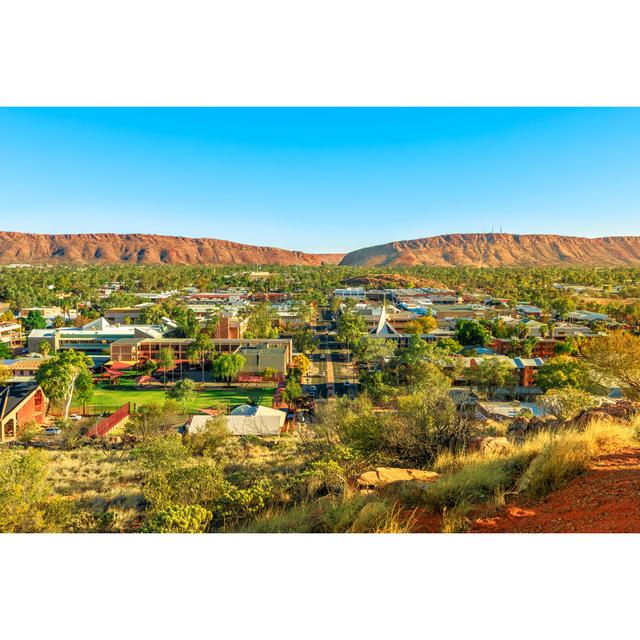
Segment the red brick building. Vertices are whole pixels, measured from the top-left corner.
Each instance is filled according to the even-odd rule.
[[[15,439],[28,423],[43,424],[46,412],[47,400],[40,386],[35,382],[23,382],[10,384],[0,390],[0,443]]]

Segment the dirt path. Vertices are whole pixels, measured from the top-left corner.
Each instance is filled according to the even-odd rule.
[[[640,532],[640,447],[629,447],[615,453],[600,456],[595,459],[586,473],[576,478],[565,487],[555,492],[539,504],[525,504],[517,500],[505,508],[495,517],[477,518],[472,528],[472,532],[499,533],[570,533],[621,533]]]

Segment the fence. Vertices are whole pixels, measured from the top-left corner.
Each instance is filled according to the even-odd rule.
[[[101,437],[123,422],[130,414],[130,403],[126,403],[120,407],[117,411],[106,417],[99,422],[86,433],[87,437]]]

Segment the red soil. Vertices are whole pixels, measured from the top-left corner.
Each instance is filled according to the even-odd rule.
[[[576,478],[565,487],[553,493],[540,503],[524,503],[518,500],[504,508],[496,517],[480,517],[474,521],[471,531],[487,533],[640,533],[640,447],[629,447],[614,453],[598,456],[592,463],[586,473]]]

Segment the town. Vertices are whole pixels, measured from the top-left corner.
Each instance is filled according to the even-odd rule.
[[[628,370],[621,376],[607,355],[624,344],[628,354],[638,353],[639,277],[637,269],[510,270],[414,269],[367,270],[342,267],[89,267],[10,265],[0,269],[0,440],[2,446],[60,451],[99,448],[135,450],[152,433],[174,434],[181,441],[228,441],[236,437],[235,447],[273,449],[279,442],[302,443],[318,438],[318,425],[346,419],[327,413],[360,411],[362,417],[401,416],[409,399],[423,403],[422,411],[452,412],[444,446],[431,432],[413,445],[397,442],[369,448],[349,425],[340,439],[362,455],[362,465],[380,459],[393,479],[409,473],[431,477],[426,469],[446,448],[453,452],[469,446],[500,447],[545,421],[570,421],[586,411],[627,411],[638,393],[640,381]],[[125,527],[137,528],[142,521],[138,513]],[[296,473],[308,473],[303,459]],[[233,453],[225,463],[234,467]],[[150,503],[146,495],[137,506]]]

